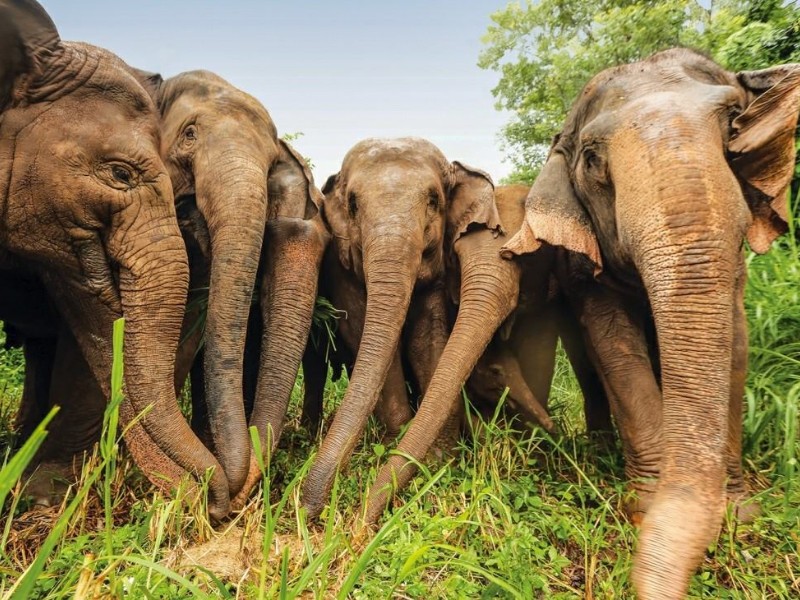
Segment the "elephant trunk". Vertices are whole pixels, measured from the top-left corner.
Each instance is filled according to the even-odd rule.
[[[120,302],[126,322],[124,338],[126,399],[121,408],[121,416],[128,422],[145,412],[126,437],[129,448],[150,479],[158,485],[173,484],[187,471],[200,478],[208,467],[214,468],[209,483],[209,513],[217,519],[227,514],[229,507],[228,483],[224,472],[212,454],[191,431],[176,402],[173,383],[174,358],[178,344],[188,285],[188,266],[183,244],[173,217],[161,221],[146,223],[141,232],[126,232],[124,243],[113,243],[110,249],[112,256],[119,266]]]
[[[208,306],[205,329],[205,384],[209,423],[216,454],[226,474],[233,495],[244,485],[250,463],[250,446],[243,399],[243,359],[247,324],[261,251],[267,212],[266,179],[267,166],[255,158],[263,155],[235,144],[226,144],[220,141],[214,145],[215,156],[214,167],[197,173],[196,180],[197,203],[207,222],[211,241],[211,260]]]
[[[530,388],[523,375],[516,359],[509,361],[507,374],[508,381],[506,382],[509,389],[509,400],[513,402],[514,408],[525,421],[538,424],[549,433],[554,435],[556,428],[547,410]]]
[[[421,244],[409,243],[415,233],[389,227],[374,232],[364,243],[364,271],[367,294],[367,300],[364,327],[352,376],[345,396],[321,447],[303,487],[303,503],[311,516],[319,515],[327,498],[338,468],[351,454],[365,427],[368,418],[374,409],[398,345],[422,257]]]
[[[256,398],[249,424],[257,427],[264,453],[271,453],[278,443],[292,391],[310,332],[316,297],[320,265],[325,246],[324,233],[317,222],[285,217],[279,217],[267,224],[267,264],[262,281],[261,300],[264,321]]]
[[[520,272],[516,263],[500,259],[498,252],[501,240],[495,240],[491,231],[479,231],[456,242],[455,246],[461,265],[461,280],[460,305],[456,321],[424,398],[416,415],[398,447],[398,453],[392,456],[379,473],[368,495],[365,521],[372,523],[377,520],[391,496],[394,483],[398,490],[406,485],[415,472],[414,461],[422,460],[443,428],[459,399],[461,389],[498,328],[516,306],[518,299]]]
[[[656,494],[643,522],[633,574],[638,593],[645,598],[683,598],[687,592],[689,579],[718,530],[724,509],[725,447],[729,410],[735,277],[748,212],[735,178],[720,157],[716,163],[705,156],[669,156],[666,165],[655,165],[654,173],[663,173],[661,179],[641,177],[642,169],[626,167],[633,175],[618,177],[618,209],[623,226],[620,234],[632,241],[634,261],[640,273],[653,310],[660,354],[663,403],[661,474]],[[646,189],[642,189],[642,180],[650,181]],[[654,203],[652,193],[661,197]]]

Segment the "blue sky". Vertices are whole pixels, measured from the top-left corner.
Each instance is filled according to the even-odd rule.
[[[102,1],[42,0],[64,39],[85,41],[114,51],[130,64],[168,76],[196,68],[210,69],[260,99],[270,112],[281,133],[304,132],[294,145],[313,161],[318,185],[337,170],[346,151],[363,137],[424,136],[439,146],[450,160],[459,160],[488,171],[496,180],[508,173],[510,166],[503,163],[497,134],[508,118],[494,109],[491,91],[499,76],[476,67],[481,37],[490,23],[489,14],[505,5],[507,0],[400,0],[391,2],[343,1],[244,1],[174,0]]]

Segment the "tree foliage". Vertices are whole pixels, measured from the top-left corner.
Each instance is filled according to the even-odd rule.
[[[492,24],[483,38],[484,48],[479,59],[479,67],[498,71],[502,77],[493,91],[497,108],[510,111],[513,116],[502,132],[504,148],[515,169],[507,180],[531,182],[544,160],[552,136],[559,130],[573,101],[585,83],[596,73],[610,66],[638,60],[662,49],[677,46],[689,46],[708,53],[724,66],[732,70],[755,69],[786,62],[800,62],[800,5],[780,0],[663,0],[657,3],[645,0],[529,0],[525,2],[513,2],[491,15]]]

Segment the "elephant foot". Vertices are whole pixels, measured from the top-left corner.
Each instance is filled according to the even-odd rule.
[[[748,524],[753,522],[762,513],[760,503],[742,489],[731,490],[729,486],[727,494],[727,500],[731,515],[740,523]]]
[[[587,432],[589,439],[602,454],[611,454],[616,450],[617,444],[615,433],[611,430],[591,430]]]
[[[55,461],[45,461],[41,463],[34,469],[25,485],[24,494],[32,499],[35,507],[48,507],[60,504],[63,500],[70,486],[78,482],[80,478],[82,461],[78,456],[74,456],[69,462]]]
[[[641,525],[643,520],[653,503],[656,495],[656,482],[654,478],[651,480],[643,480],[630,484],[624,505],[626,514],[631,522],[637,527]]]

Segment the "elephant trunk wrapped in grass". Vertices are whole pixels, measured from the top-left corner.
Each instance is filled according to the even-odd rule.
[[[143,471],[161,487],[171,487],[187,471],[200,478],[211,468],[209,510],[214,517],[227,513],[229,505],[228,482],[220,465],[189,428],[179,411],[171,381],[188,281],[187,261],[176,218],[172,189],[159,153],[158,117],[155,107],[131,68],[109,52],[84,44],[62,42],[46,12],[36,2],[1,0],[0,5],[0,183],[3,220],[0,227],[4,261],[40,279],[105,398],[109,393],[112,353],[111,340],[113,320],[125,316],[125,400],[120,411],[126,423],[142,416],[125,437]],[[57,447],[53,437],[69,438],[75,430],[53,423],[50,444]],[[79,402],[66,404],[60,414],[73,417],[85,408]],[[86,435],[86,447],[94,441],[99,430]],[[52,389],[52,401],[60,403],[60,390]],[[86,415],[84,421],[103,422],[94,415]]]
[[[497,235],[500,229],[491,180],[484,173],[447,160],[433,144],[415,137],[385,140],[369,139],[361,142],[347,153],[340,172],[326,182],[323,215],[333,235],[323,265],[323,278],[333,283],[332,303],[347,312],[347,319],[341,319],[338,325],[352,352],[357,353],[349,387],[303,486],[303,503],[313,517],[321,513],[338,468],[344,464],[361,436],[369,416],[381,400],[379,412],[397,425],[411,416],[405,389],[401,355],[405,346],[413,377],[425,390],[446,340],[444,266],[457,240],[478,234],[467,230],[487,230],[488,236]],[[399,410],[404,418],[396,419]]]

